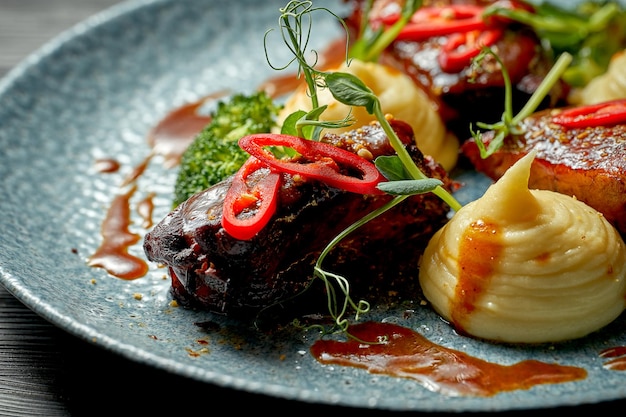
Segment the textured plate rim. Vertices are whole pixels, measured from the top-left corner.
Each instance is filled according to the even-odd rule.
[[[21,284],[20,279],[4,269],[0,263],[0,281],[7,290],[34,312],[58,327],[79,338],[111,351],[136,362],[146,364],[162,370],[187,377],[198,381],[260,394],[307,402],[334,405],[312,393],[283,386],[259,386],[247,380],[220,374],[197,366],[181,365],[177,362],[136,347],[97,331],[89,326],[78,322],[71,317],[61,314],[52,306],[47,304]],[[6,74],[0,81],[0,98],[2,98],[14,83],[32,68],[40,64],[47,56],[100,26],[109,24],[116,19],[130,13],[137,13],[143,7],[161,3],[167,3],[174,0],[126,0],[82,21],[58,35],[31,54]],[[582,393],[579,399],[579,404],[589,404],[619,399],[607,394],[603,396],[596,393]],[[541,407],[568,406],[578,405],[571,403],[565,404],[556,399],[546,403]],[[406,411],[457,411],[447,408],[425,407]],[[514,404],[507,408],[498,411],[529,410],[527,406]],[[488,411],[484,405],[467,406],[463,411]],[[353,406],[358,404],[338,404]]]

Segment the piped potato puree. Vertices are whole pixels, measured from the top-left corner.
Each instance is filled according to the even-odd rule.
[[[397,119],[405,121],[411,125],[415,134],[416,143],[421,152],[432,157],[448,171],[455,166],[458,156],[459,142],[455,135],[448,132],[434,105],[423,90],[418,87],[410,77],[393,68],[372,62],[365,62],[353,59],[349,65],[345,63],[332,70],[353,74],[362,80],[378,97],[383,111]],[[319,105],[329,105],[320,118],[326,121],[343,119],[350,114],[355,120],[354,125],[341,129],[333,129],[333,132],[339,133],[365,125],[375,120],[375,116],[369,114],[364,107],[351,107],[336,101],[328,89],[318,90]],[[286,100],[285,105],[277,119],[279,126],[289,114],[299,110],[310,111],[312,104],[304,83]]]
[[[517,162],[477,200],[464,206],[432,238],[421,260],[419,280],[425,296],[435,310],[461,333],[493,341],[516,343],[535,343],[556,342],[583,337],[609,324],[624,311],[626,300],[626,247],[620,235],[600,213],[576,199],[553,191],[528,189],[530,166],[535,156],[532,152]]]

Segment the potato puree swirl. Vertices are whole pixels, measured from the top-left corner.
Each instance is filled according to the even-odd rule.
[[[582,337],[603,327],[618,317],[626,306],[626,246],[618,233],[600,213],[574,198],[551,191],[528,189],[529,170],[534,157],[532,152],[515,164],[477,200],[466,205],[456,213],[450,221],[432,237],[421,261],[419,278],[425,296],[435,310],[461,333],[489,340],[514,343],[538,343],[562,341]]]
[[[382,109],[385,113],[393,115],[395,119],[402,120],[410,124],[415,134],[417,146],[423,153],[431,156],[447,170],[453,169],[458,159],[459,140],[454,135],[448,132],[433,103],[422,89],[418,87],[410,77],[393,68],[372,62],[365,62],[354,59],[350,61],[349,67],[345,63],[332,71],[347,72],[358,77],[376,94],[380,101]],[[351,107],[336,101],[328,89],[318,90],[319,105],[329,105],[320,118],[327,121],[332,120],[341,120],[350,114],[355,120],[355,124],[345,128],[333,129],[333,133],[339,133],[365,125],[375,120],[375,116],[368,113],[364,107]],[[290,114],[298,110],[311,111],[311,97],[307,93],[304,84],[287,99],[284,107],[278,117],[279,125]]]

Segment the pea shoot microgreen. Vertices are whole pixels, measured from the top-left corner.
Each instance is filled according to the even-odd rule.
[[[412,195],[433,192],[455,211],[461,208],[460,204],[443,186],[442,181],[427,177],[415,163],[393,129],[382,109],[379,99],[359,78],[349,73],[320,71],[315,68],[316,59],[311,63],[307,62],[306,50],[312,30],[312,13],[318,11],[326,11],[339,20],[348,34],[345,22],[330,10],[323,8],[314,8],[310,1],[289,1],[286,7],[281,9],[280,26],[283,39],[294,56],[287,65],[280,67],[270,66],[275,69],[284,69],[294,62],[298,64],[298,76],[304,75],[313,110],[309,112],[299,111],[287,117],[281,132],[319,141],[322,128],[345,126],[352,124],[353,120],[349,117],[343,120],[327,122],[318,121],[320,116],[327,107],[319,105],[317,90],[327,88],[336,100],[346,105],[363,107],[377,119],[388,138],[397,155],[377,158],[375,162],[378,169],[390,181],[379,184],[378,188],[394,197],[385,205],[363,217],[341,232],[327,245],[318,258],[314,267],[314,276],[324,281],[328,295],[328,310],[334,321],[334,328],[343,332],[349,337],[354,337],[348,332],[349,322],[345,317],[350,308],[355,311],[355,319],[370,310],[370,304],[364,300],[356,302],[350,297],[350,282],[344,277],[327,271],[321,266],[328,253],[345,237],[366,223],[401,203]],[[362,52],[371,47],[370,41],[380,45],[387,45],[415,11],[421,6],[421,1],[408,1],[405,6],[402,19],[394,26],[389,34],[379,33],[361,42],[368,42],[367,47],[357,41],[355,44]],[[342,302],[338,297],[335,286],[342,292]],[[354,48],[352,57],[358,55]],[[348,66],[351,60],[347,57]]]
[[[477,121],[476,126],[484,131],[486,130],[494,131],[494,137],[486,146],[483,140],[481,131],[476,131],[470,126],[471,132],[482,158],[487,158],[501,148],[504,142],[505,138],[511,134],[521,134],[520,123],[534,112],[549,93],[552,88],[559,80],[573,58],[569,53],[565,52],[559,57],[554,65],[531,96],[522,109],[514,116],[512,108],[512,88],[510,78],[504,65],[498,56],[488,47],[483,47],[481,53],[473,60],[472,65],[478,65],[487,55],[491,55],[498,61],[505,84],[505,99],[503,115],[501,121],[493,124],[489,124]]]
[[[320,106],[317,94],[319,78],[313,68],[317,65],[318,55],[315,50],[311,51],[313,55],[312,63],[307,62],[307,52],[313,25],[313,13],[321,11],[329,13],[341,23],[347,33],[348,29],[344,21],[338,15],[326,8],[314,7],[312,1],[293,0],[288,2],[285,7],[280,9],[279,26],[282,40],[291,52],[293,56],[287,63],[281,66],[275,66],[271,61],[268,53],[267,40],[271,30],[267,31],[265,35],[265,47],[266,59],[271,68],[278,71],[283,70],[296,63],[298,67],[296,76],[304,79],[312,104],[312,110],[308,112],[301,111],[293,113],[283,122],[281,133],[290,134],[313,140],[319,140],[323,128],[339,128],[351,125],[354,121],[348,116],[345,120],[333,121],[320,121],[319,117],[328,106]]]

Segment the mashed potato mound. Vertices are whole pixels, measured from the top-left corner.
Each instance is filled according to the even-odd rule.
[[[513,165],[499,181],[492,185],[481,198],[462,207],[444,227],[432,237],[421,261],[419,279],[425,295],[436,311],[462,333],[487,340],[515,343],[545,343],[580,338],[600,329],[618,317],[626,308],[626,246],[617,231],[600,213],[574,198],[551,191],[528,189],[529,170],[534,157],[532,152]]]

